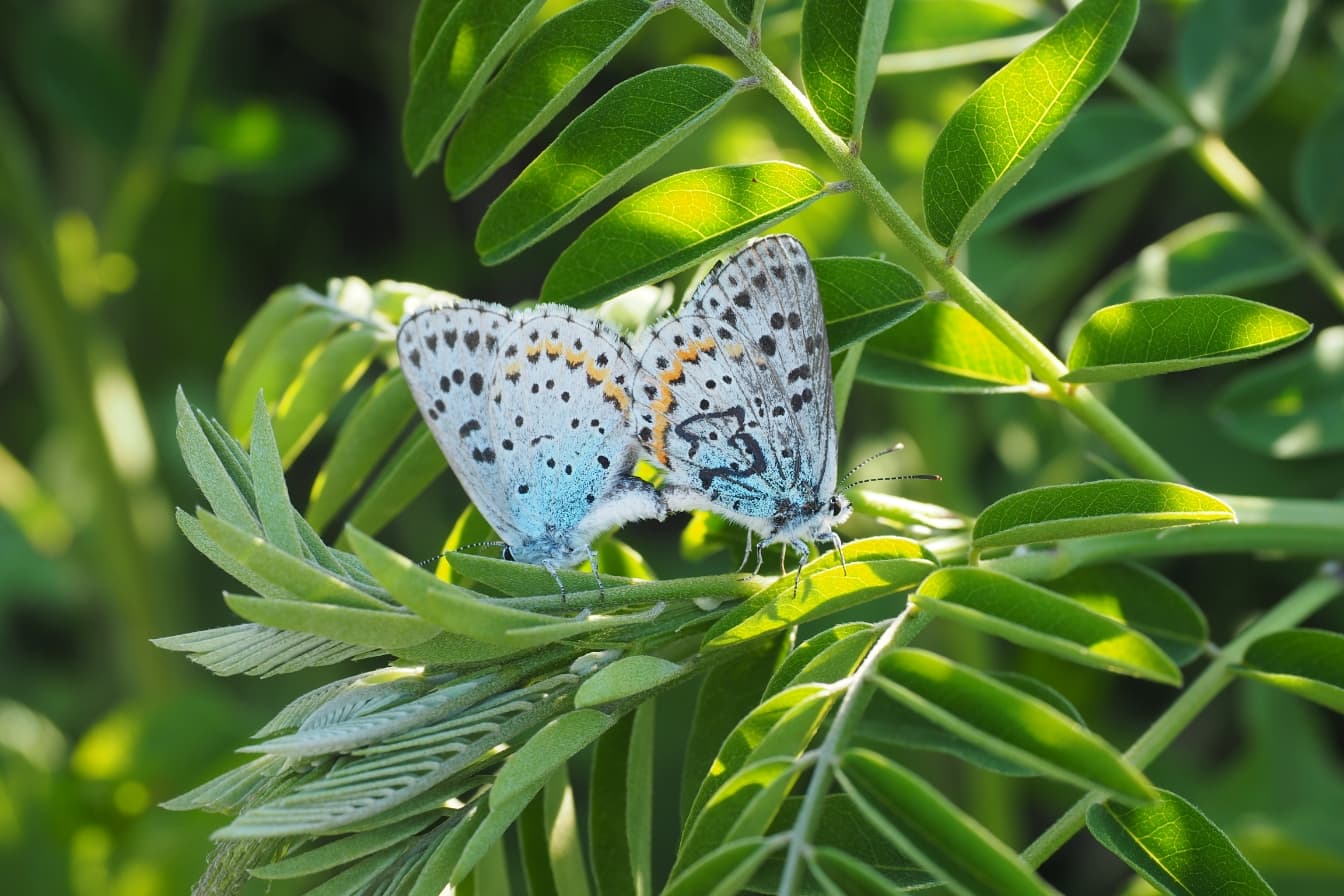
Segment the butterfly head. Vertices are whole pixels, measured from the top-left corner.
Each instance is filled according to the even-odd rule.
[[[830,538],[833,528],[847,521],[852,512],[852,506],[847,498],[839,494],[834,494],[827,498],[815,498],[800,502],[781,500],[769,524],[769,531],[766,535],[768,542],[818,541]]]

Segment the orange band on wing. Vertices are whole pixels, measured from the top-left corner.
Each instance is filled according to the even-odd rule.
[[[671,366],[666,370],[658,374],[660,396],[649,405],[654,414],[655,419],[650,446],[655,457],[661,465],[667,466],[666,436],[670,421],[668,414],[673,405],[673,398],[671,384],[680,380],[683,375],[683,364],[695,362],[702,353],[716,349],[716,342],[712,337],[697,341],[693,340],[674,352]]]
[[[625,389],[612,380],[610,369],[596,366],[589,352],[582,350],[567,349],[561,342],[546,339],[529,345],[525,348],[525,353],[528,358],[533,358],[544,352],[548,358],[557,359],[563,356],[567,366],[573,369],[583,366],[590,385],[601,385],[604,397],[614,403],[624,413],[628,413],[630,406],[630,398]]]

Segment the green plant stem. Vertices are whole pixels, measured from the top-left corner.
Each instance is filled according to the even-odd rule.
[[[1048,348],[951,263],[942,247],[928,237],[850,148],[845,139],[828,130],[804,95],[758,48],[752,47],[741,33],[700,0],[677,0],[677,5],[718,39],[762,84],[817,142],[852,188],[924,266],[951,298],[1025,362],[1058,402],[1108,443],[1136,472],[1148,477],[1172,481],[1185,481],[1171,465],[1086,388],[1060,382],[1067,368]]]
[[[1204,130],[1181,107],[1150,84],[1139,73],[1120,62],[1112,71],[1111,80],[1148,111],[1174,125],[1185,129],[1197,135],[1189,147],[1193,157],[1209,176],[1231,196],[1265,223],[1299,259],[1338,307],[1344,311],[1344,273],[1320,243],[1310,238],[1272,197],[1264,186],[1219,135]]]
[[[141,227],[161,188],[168,155],[179,125],[203,35],[206,12],[205,0],[175,0],[161,40],[162,55],[147,96],[144,115],[137,137],[106,206],[102,230],[102,241],[108,251],[128,252],[137,240]]]
[[[878,76],[927,72],[1014,57],[1045,35],[1049,29],[1041,30],[926,50],[901,52],[884,54],[879,60],[877,71]]]
[[[878,662],[887,652],[910,643],[931,619],[928,614],[920,612],[914,604],[908,603],[904,611],[888,623],[885,629],[848,681],[848,687],[831,720],[831,725],[824,740],[815,752],[814,768],[798,814],[789,833],[785,861],[778,892],[779,896],[796,896],[803,881],[802,865],[820,819],[823,801],[829,789],[841,753],[873,696],[873,688],[869,680]]]
[[[1138,768],[1144,768],[1161,754],[1235,677],[1234,667],[1240,662],[1247,647],[1263,636],[1295,627],[1344,592],[1344,579],[1336,568],[1301,585],[1224,648],[1205,671],[1134,743],[1124,755]],[[1093,790],[1077,802],[1021,854],[1023,859],[1033,867],[1038,867],[1084,826],[1086,810],[1106,798],[1103,792]]]

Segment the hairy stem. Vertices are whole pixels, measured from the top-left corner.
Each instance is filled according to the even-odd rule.
[[[1067,368],[1050,350],[949,261],[943,248],[928,237],[850,148],[848,142],[827,128],[800,90],[757,48],[752,46],[742,34],[700,0],[677,0],[677,5],[718,39],[762,84],[816,141],[853,189],[923,265],[951,298],[1025,362],[1058,402],[1105,441],[1141,475],[1163,480],[1184,481],[1171,465],[1086,388],[1060,382]]]
[[[1193,684],[1139,737],[1124,755],[1138,767],[1144,768],[1160,755],[1194,720],[1202,711],[1235,677],[1234,666],[1240,662],[1248,646],[1261,637],[1296,626],[1344,592],[1344,580],[1337,569],[1332,569],[1300,586],[1223,649]],[[1093,791],[1085,795],[1023,852],[1022,856],[1032,867],[1038,867],[1083,827],[1087,809],[1105,799],[1106,793]]]
[[[829,789],[840,755],[872,697],[873,689],[869,679],[878,662],[889,651],[910,643],[929,621],[929,615],[920,612],[914,604],[907,604],[904,611],[889,622],[867,655],[847,681],[848,686],[833,716],[826,737],[814,753],[814,768],[798,814],[789,833],[784,865],[778,896],[796,896],[803,881],[802,867],[819,821],[824,799]]]

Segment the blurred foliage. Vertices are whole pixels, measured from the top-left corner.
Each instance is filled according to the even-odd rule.
[[[183,894],[200,873],[218,817],[166,814],[157,804],[237,764],[233,746],[289,699],[331,678],[320,669],[278,679],[217,678],[151,646],[149,638],[234,622],[217,594],[231,583],[177,533],[171,508],[201,502],[175,447],[173,395],[180,384],[196,403],[209,403],[228,346],[268,295],[281,284],[323,285],[334,274],[411,281],[507,305],[535,295],[567,238],[542,241],[525,262],[485,269],[472,244],[490,197],[563,128],[555,122],[479,192],[453,203],[432,176],[412,182],[398,140],[413,4],[173,0],[158,3],[0,0],[0,681],[0,880],[16,894]],[[1337,812],[1342,784],[1339,718],[1253,683],[1213,705],[1153,770],[1155,783],[1183,792],[1215,820],[1284,894],[1336,893],[1344,873]],[[1100,189],[978,233],[962,259],[974,280],[1046,343],[1073,325],[1072,309],[1124,269],[1152,276],[1155,248],[1189,222],[1237,206],[1185,153],[1145,161]],[[937,470],[944,482],[910,484],[905,493],[971,515],[1009,491],[1094,478],[1103,470],[1072,421],[1031,397],[896,391],[856,382],[841,457],[845,461],[902,439],[901,470]],[[980,0],[943,15],[933,2],[897,2],[864,129],[864,159],[905,208],[920,207],[920,174],[943,124],[998,61],[924,72],[907,56],[986,36],[1008,39],[1039,29],[1047,17],[1018,14],[1032,4]],[[1314,498],[1340,495],[1340,450],[1267,454],[1248,433],[1210,426],[1210,407],[1252,399],[1228,387],[1244,370],[1225,366],[1106,387],[1107,403],[1166,458],[1212,492]],[[1274,197],[1293,196],[1296,152],[1337,104],[1344,73],[1344,11],[1321,3],[1282,77],[1226,138]],[[935,629],[923,645],[971,663],[1045,675],[1108,739],[1129,740],[1167,697],[1154,685],[1063,667],[1061,661],[951,629]],[[825,170],[825,158],[773,101],[751,92],[630,182],[635,189],[686,167],[777,158]],[[1238,555],[1166,561],[1161,570],[1196,597],[1220,643],[1300,581],[1312,565]],[[930,754],[917,768],[1013,847],[1073,799],[1061,786],[1024,787]],[[787,226],[819,255],[883,255],[915,271],[915,260],[854,196],[836,196],[797,215]],[[688,18],[668,14],[630,40],[582,100],[658,63],[723,64],[711,39]],[[392,522],[383,537],[413,558],[436,553],[464,505],[458,486],[445,476]],[[1147,2],[1124,60],[1156,84],[1174,85],[1171,35],[1190,3]],[[1326,326],[1341,313],[1308,275],[1280,268],[1281,276],[1243,278],[1237,293]],[[1127,872],[1079,836],[1044,868],[1063,892],[1120,892]],[[724,552],[686,564],[668,530],[636,525],[626,534],[655,570],[723,572]],[[771,3],[764,48],[777,58],[794,59],[799,4]],[[683,688],[659,710],[658,733],[684,732],[694,695]],[[293,493],[306,494],[323,451],[300,456],[288,474]],[[657,768],[679,768],[679,737],[655,738]],[[661,877],[672,863],[672,827],[660,828],[653,865]],[[655,802],[674,806],[679,774],[655,775]],[[1344,624],[1338,605],[1313,620],[1326,629]],[[254,884],[250,892],[291,893],[285,882]],[[331,423],[314,437],[325,450],[338,432]],[[878,532],[870,521],[846,534]],[[1098,99],[1123,96],[1107,84]]]

